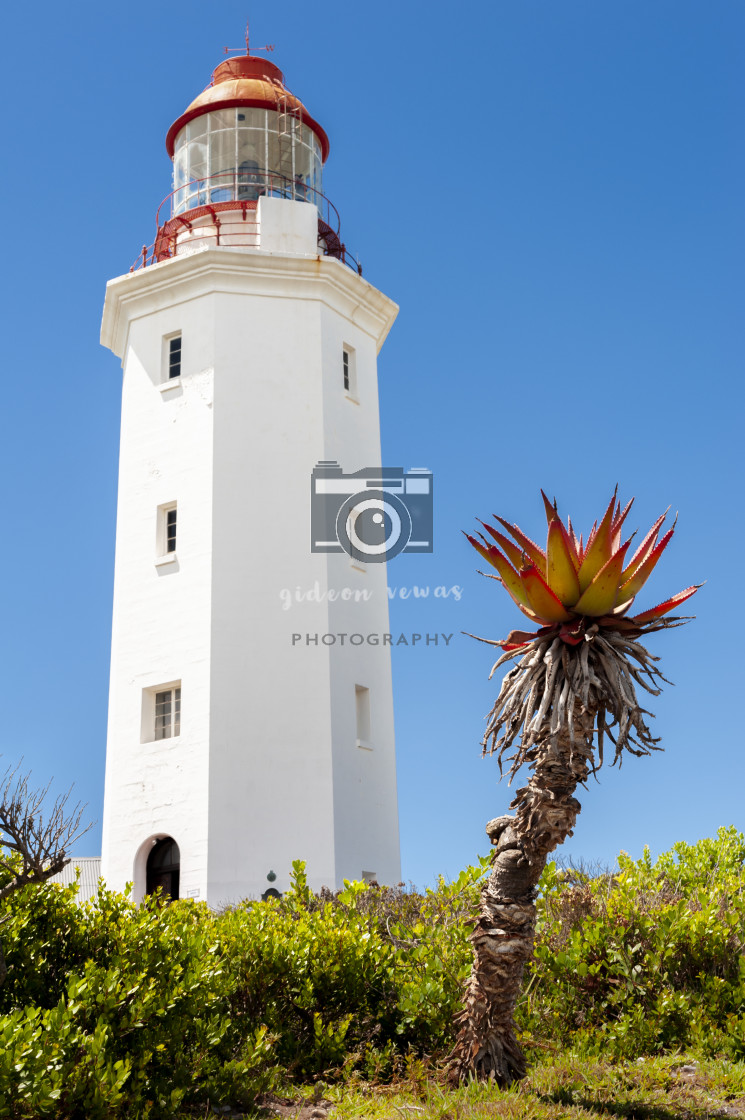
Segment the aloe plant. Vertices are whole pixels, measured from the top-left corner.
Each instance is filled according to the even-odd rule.
[[[639,639],[658,630],[683,624],[689,619],[669,615],[702,585],[693,585],[652,608],[630,616],[631,607],[673,536],[675,524],[660,537],[667,514],[659,517],[627,563],[631,540],[622,541],[622,530],[634,499],[622,510],[615,492],[603,516],[585,539],[560,519],[557,506],[542,493],[549,528],[545,551],[516,526],[494,515],[507,534],[481,521],[486,534],[466,535],[471,544],[497,572],[496,578],[538,630],[514,630],[503,640],[483,639],[503,650],[491,672],[512,661],[490,715],[483,743],[484,754],[497,754],[501,773],[506,761],[511,781],[525,763],[531,772],[528,784],[517,790],[509,809],[516,811],[488,822],[486,831],[494,847],[491,872],[481,891],[479,911],[472,937],[473,964],[449,1069],[452,1082],[472,1076],[495,1079],[503,1087],[526,1075],[525,1059],[515,1034],[514,1013],[525,965],[532,955],[535,929],[537,884],[549,854],[572,833],[581,805],[573,794],[602,763],[605,737],[615,745],[614,762],[621,763],[624,751],[640,756],[661,748],[648,727],[635,687],[657,696],[664,677]]]

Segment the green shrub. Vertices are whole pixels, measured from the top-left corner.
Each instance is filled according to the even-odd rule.
[[[5,1046],[0,1072],[0,1095],[8,1117],[47,1115],[106,1117],[136,1101],[143,1115],[170,1117],[183,1100],[208,1096],[222,1063],[235,1057],[222,1044],[227,1031],[224,1011],[228,981],[217,952],[213,917],[206,908],[186,903],[164,906],[156,897],[138,908],[111,892],[102,892],[96,905],[76,906],[69,891],[49,884],[12,895],[3,934],[9,976],[2,992],[6,1013],[0,1020]]]
[[[733,828],[720,829],[716,840],[703,840],[693,846],[680,843],[653,863],[648,852],[637,862],[622,853],[616,874],[594,877],[560,871],[556,864],[549,864],[541,882],[540,919],[535,955],[520,1010],[522,1025],[530,1037],[608,1057],[629,1058],[687,1047],[740,1059],[745,1057],[743,1022],[745,1010],[745,969],[742,953],[745,944],[744,837]]]
[[[43,1009],[54,1008],[65,989],[69,975],[83,967],[93,950],[87,932],[87,924],[74,900],[76,887],[63,888],[48,884],[40,887],[28,887],[10,896],[3,906],[3,923],[0,927],[0,935],[9,972],[6,983],[0,987],[0,1015],[16,1007],[34,1006]]]
[[[0,994],[0,1116],[9,1120],[171,1118],[225,1104],[247,1108],[258,1092],[308,1078],[383,1077],[448,1053],[471,961],[468,936],[487,859],[425,893],[348,882],[340,893],[309,891],[302,864],[295,864],[292,889],[280,901],[248,902],[217,915],[194,901],[166,905],[154,897],[138,908],[121,896],[103,891],[96,904],[76,905],[73,890],[49,884],[17,892],[0,907],[0,929],[9,972]],[[744,836],[723,828],[716,839],[678,846],[657,860],[620,858],[616,872],[599,876],[550,864],[542,878],[535,960],[528,970],[519,1013],[526,1041],[616,1059],[686,1049],[745,1059],[745,898],[743,890]]]
[[[419,895],[400,890],[348,882],[342,891],[315,896],[308,889],[302,864],[294,864],[292,888],[281,901],[260,905],[248,903],[224,914],[219,924],[220,950],[232,974],[231,1019],[237,1033],[261,1022],[276,1038],[275,1053],[283,1068],[302,1077],[360,1065],[386,1066],[394,1051],[437,1049],[450,1044],[451,1024],[471,962],[464,925],[473,910],[483,866],[463,872],[457,881]]]

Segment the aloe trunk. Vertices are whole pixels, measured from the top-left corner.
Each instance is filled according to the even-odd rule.
[[[592,767],[592,734],[594,715],[577,704],[574,711],[574,744],[566,729],[552,739],[549,734],[534,744],[527,757],[533,770],[528,786],[518,790],[510,807],[516,815],[499,817],[487,824],[487,832],[495,848],[492,871],[482,889],[478,918],[472,935],[473,969],[467,986],[464,1010],[458,1018],[459,1034],[451,1057],[450,1078],[454,1083],[473,1075],[480,1079],[494,1078],[503,1088],[526,1075],[526,1062],[516,1036],[514,1014],[522,983],[524,967],[532,956],[536,919],[536,887],[549,855],[571,834],[581,806],[574,795],[577,785],[585,782]]]

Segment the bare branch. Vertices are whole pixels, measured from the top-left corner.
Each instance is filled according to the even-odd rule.
[[[0,869],[10,874],[11,878],[0,889],[0,901],[27,884],[43,882],[63,869],[69,861],[68,853],[73,843],[87,832],[92,825],[81,825],[85,806],[78,803],[68,808],[71,791],[57,797],[51,804],[45,805],[51,783],[39,790],[29,786],[29,774],[20,772],[20,766],[7,770],[0,782]]]

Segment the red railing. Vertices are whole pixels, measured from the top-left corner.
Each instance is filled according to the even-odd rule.
[[[157,232],[153,244],[143,247],[130,272],[175,256],[200,241],[258,248],[257,224],[254,216],[261,196],[276,197],[306,202],[315,206],[319,213],[318,226],[318,240],[324,254],[338,259],[362,275],[361,265],[340,240],[340,217],[332,202],[319,192],[303,183],[272,172],[243,167],[187,183],[173,191],[161,202],[156,215]],[[239,223],[226,217],[226,212],[240,213]],[[211,220],[208,225],[202,221],[206,216]]]

